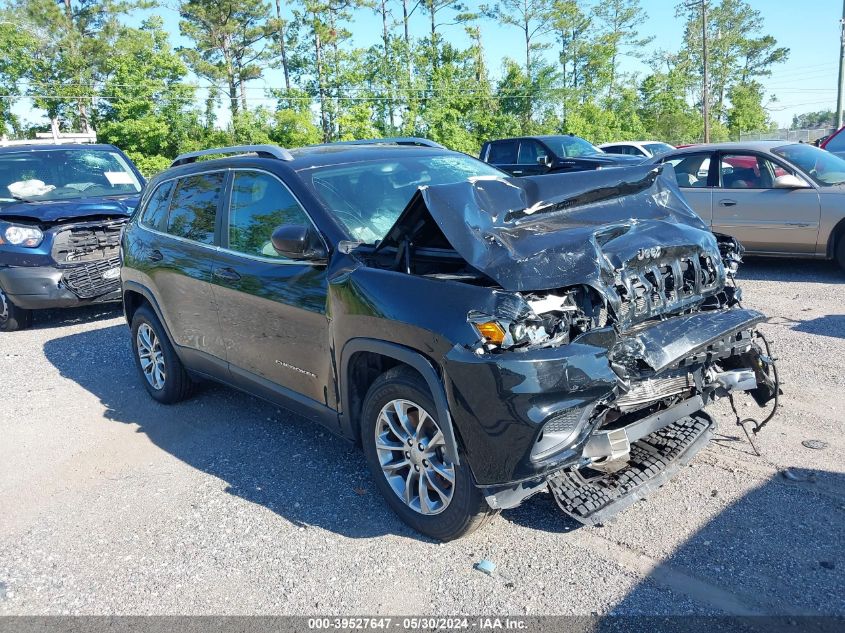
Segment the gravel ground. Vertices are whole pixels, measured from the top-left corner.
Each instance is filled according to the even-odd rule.
[[[127,330],[118,311],[91,308],[38,315],[34,329],[0,336],[0,370],[4,376],[0,421],[0,614],[420,614],[443,613],[583,614],[845,614],[845,275],[826,263],[752,261],[741,272],[746,304],[771,316],[763,331],[773,340],[784,385],[781,412],[758,439],[763,457],[754,456],[723,405],[715,411],[722,422],[718,438],[669,484],[603,528],[584,528],[560,514],[548,494],[537,495],[521,508],[503,513],[486,529],[456,543],[438,544],[419,537],[394,517],[376,493],[359,452],[303,420],[227,388],[209,385],[187,403],[164,408],[147,397],[131,365]],[[492,577],[473,570],[473,564],[484,557],[498,564]],[[808,438],[828,443],[822,451],[803,447]],[[742,413],[757,413],[755,404],[743,403]],[[781,476],[787,466],[799,481]]]

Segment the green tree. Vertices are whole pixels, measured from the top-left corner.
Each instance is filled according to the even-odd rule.
[[[10,11],[0,11],[0,48],[4,53],[0,58],[0,91],[11,98],[0,98],[0,136],[4,135],[9,128],[14,133],[19,129],[19,122],[12,112],[12,97],[22,93],[22,83],[27,76],[31,76],[33,56],[38,49],[38,33],[22,29],[14,23],[14,14]]]
[[[102,90],[108,97],[101,101],[97,114],[98,134],[103,141],[113,143],[135,156],[157,156],[171,158],[182,151],[195,148],[202,133],[200,114],[195,105],[195,88],[183,82],[187,72],[186,66],[170,46],[162,19],[156,16],[145,21],[139,29],[124,27],[115,40],[114,54],[104,63],[104,70],[108,77]]]
[[[273,33],[275,24],[270,19],[269,7],[264,0],[183,0],[179,6],[181,34],[193,41],[193,48],[180,48],[181,52],[191,69],[199,76],[207,79],[214,84],[224,82],[232,119],[236,118],[240,109],[247,110],[246,83],[261,76],[262,63],[266,58],[265,40]]]
[[[793,129],[806,129],[811,128],[836,127],[836,113],[832,110],[824,110],[822,111],[806,113],[799,115],[794,115],[791,127]]]
[[[766,109],[762,106],[763,96],[763,87],[759,82],[753,81],[752,82],[735,84],[730,88],[728,96],[731,105],[727,113],[727,126],[732,139],[739,140],[741,132],[751,132],[764,131],[772,127]]]
[[[640,5],[640,0],[602,0],[594,7],[593,12],[598,22],[602,25],[604,32],[603,37],[607,46],[611,52],[609,61],[610,67],[610,73],[608,89],[609,93],[613,92],[617,79],[617,67],[619,59],[622,55],[630,55],[636,57],[642,57],[644,47],[653,41],[654,37],[640,37],[639,29],[648,19],[647,13]]]
[[[712,109],[717,120],[724,123],[727,116],[727,97],[732,86],[770,75],[772,66],[788,59],[789,49],[777,46],[776,39],[767,35],[756,37],[763,30],[763,17],[760,11],[752,8],[745,0],[724,0],[708,7],[706,33],[709,56],[709,91],[712,101]],[[680,55],[690,61],[689,69],[700,78],[703,74],[701,11],[700,4],[688,5],[678,4],[677,15],[687,17],[685,28],[684,45]]]
[[[10,5],[11,19],[21,30],[33,34],[26,49],[29,59],[23,79],[36,106],[47,111],[49,118],[59,118],[83,132],[92,130],[91,107],[104,77],[104,69],[114,52],[114,42],[121,29],[120,19],[136,9],[148,7],[150,3],[144,0],[26,0],[17,0]]]

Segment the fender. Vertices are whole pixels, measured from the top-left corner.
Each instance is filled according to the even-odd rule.
[[[376,339],[362,338],[352,338],[344,346],[341,353],[341,397],[342,411],[340,415],[340,424],[351,432],[352,419],[342,413],[350,410],[350,396],[347,382],[349,360],[356,352],[372,352],[395,359],[415,369],[426,382],[435,404],[437,417],[445,439],[447,456],[455,465],[460,464],[457,445],[443,382],[431,362],[419,352],[410,348]]]
[[[123,281],[121,289],[121,299],[124,315],[128,324],[131,328],[126,309],[126,300],[125,295],[128,290],[136,293],[142,295],[151,306],[175,350],[181,359],[180,346],[173,344],[174,339],[164,318],[157,301],[148,288],[134,281]]]

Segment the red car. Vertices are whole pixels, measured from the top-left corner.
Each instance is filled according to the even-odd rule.
[[[826,138],[819,146],[821,148],[831,152],[842,158],[845,158],[845,134],[843,134],[843,130],[845,130],[845,126],[843,126]]]

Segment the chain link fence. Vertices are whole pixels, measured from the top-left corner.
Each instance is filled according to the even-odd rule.
[[[814,129],[780,129],[767,132],[751,133],[740,133],[740,141],[771,140],[778,140],[811,143],[834,132],[837,128],[818,128]]]

